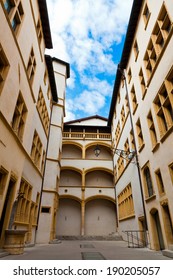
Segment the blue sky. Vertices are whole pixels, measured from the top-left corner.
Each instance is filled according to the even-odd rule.
[[[133,0],[47,0],[48,10],[53,43],[53,50],[48,51],[49,54],[67,62],[70,63],[70,78],[67,82],[66,97],[66,114],[65,121],[67,121],[94,115],[96,114],[104,117],[108,117],[113,88],[117,66],[120,60],[126,31]]]

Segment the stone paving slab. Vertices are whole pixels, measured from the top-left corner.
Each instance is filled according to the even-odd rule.
[[[57,244],[36,245],[36,246],[29,248],[25,248],[23,255],[9,255],[0,259],[0,260],[82,260],[82,253],[90,252],[94,253],[96,252],[102,255],[104,259],[109,260],[173,260],[168,257],[163,255],[161,251],[153,251],[149,249],[145,248],[128,248],[126,241],[80,241],[82,240],[75,241],[63,240],[61,243]],[[90,248],[92,243],[93,248]]]

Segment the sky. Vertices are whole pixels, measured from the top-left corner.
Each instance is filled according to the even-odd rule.
[[[133,0],[47,0],[47,4],[49,16],[50,26],[53,44],[53,49],[46,52],[47,53],[70,64],[70,77],[67,81],[65,110],[66,114],[65,121],[69,121],[95,115],[99,115],[103,117],[107,118],[109,114],[111,98],[112,98],[113,88],[117,66],[120,61],[126,32]]]

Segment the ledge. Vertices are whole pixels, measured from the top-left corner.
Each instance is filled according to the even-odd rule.
[[[156,194],[153,194],[152,196],[145,198],[146,203],[150,201],[155,199],[156,198]]]

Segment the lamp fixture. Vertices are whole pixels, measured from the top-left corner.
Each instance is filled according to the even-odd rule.
[[[136,154],[136,152],[134,150],[130,151],[126,151],[119,149],[117,149],[113,148],[113,153],[116,154],[121,157],[130,161],[133,159]]]
[[[101,151],[99,145],[97,144],[94,150],[95,156],[98,157],[99,156]]]

